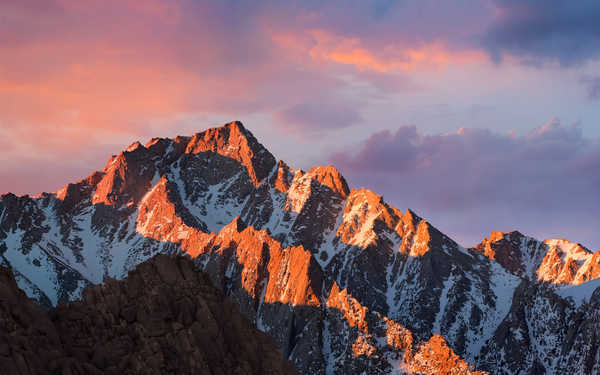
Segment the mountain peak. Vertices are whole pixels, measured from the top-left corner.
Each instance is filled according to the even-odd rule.
[[[272,175],[271,175],[269,183],[276,189],[283,193],[287,193],[293,181],[294,175],[293,171],[289,167],[286,163],[280,160],[277,163],[276,169]]]
[[[347,184],[346,180],[344,178],[336,168],[330,165],[326,166],[317,166],[310,169],[307,173],[310,176],[321,184],[330,188],[333,192],[338,194],[344,197],[348,195],[350,191]]]
[[[153,138],[144,145],[137,141],[133,143],[122,152],[112,156],[102,171],[102,179],[96,179],[93,184],[95,191],[92,198],[92,202],[120,206],[124,204],[137,204],[150,186],[156,172],[164,171],[164,167],[184,154],[214,153],[233,160],[245,167],[251,182],[256,186],[273,171],[276,160],[238,120],[216,128],[212,128],[196,134],[192,137],[178,136],[173,139],[165,138]]]
[[[502,231],[498,230],[493,230],[495,231],[491,231],[489,238],[490,243],[491,242],[495,242],[500,240],[504,238],[504,234]]]
[[[549,239],[543,241],[524,235],[520,232],[515,230],[510,232],[494,231],[473,249],[498,263],[513,274],[533,280],[543,281],[557,286],[570,284],[574,285],[582,283],[600,276],[600,252],[596,254],[579,244],[561,238]]]
[[[525,237],[523,234],[516,230],[511,231],[507,232],[504,232],[500,230],[494,230],[490,232],[489,238],[489,242],[495,242],[503,240],[519,240],[524,237]]]
[[[221,126],[224,128],[234,129],[239,132],[248,133],[250,133],[244,126],[241,121],[237,120],[236,120]]]
[[[570,241],[564,238],[551,238],[543,241],[547,246],[559,248],[564,252],[585,253],[592,253],[591,251],[579,243]]]
[[[482,242],[475,246],[474,250],[481,253],[490,259],[494,260],[500,264],[511,273],[522,276],[528,273],[526,264],[531,255],[522,242],[526,237],[517,231],[505,232],[498,230],[492,230],[488,238],[484,238]]]
[[[418,224],[422,219],[412,210],[407,208],[405,212],[402,216],[402,224],[407,227],[410,231],[415,232],[416,228]],[[401,226],[401,223],[397,224]]]
[[[128,152],[132,152],[136,150],[141,147],[145,147],[138,141],[136,141],[129,146],[127,148],[125,151]]]
[[[217,128],[212,128],[194,135],[189,141],[186,148],[185,153],[194,154],[205,152],[213,152],[233,159],[243,164],[247,169],[249,176],[254,184],[257,185],[271,172],[276,163],[275,158],[238,120]]]

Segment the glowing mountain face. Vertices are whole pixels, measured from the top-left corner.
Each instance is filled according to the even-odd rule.
[[[543,370],[555,373],[596,354],[597,345],[553,355],[568,342],[590,343],[588,335],[571,337],[570,322],[594,303],[592,296],[580,304],[555,289],[597,278],[597,255],[562,241],[541,242],[515,233],[496,233],[474,249],[464,249],[409,209],[402,211],[386,203],[380,195],[364,189],[350,190],[342,175],[333,167],[315,167],[308,171],[295,170],[274,158],[239,121],[188,137],[156,138],[144,145],[135,142],[127,150],[111,158],[104,169],[53,194],[43,194],[36,198],[5,195],[0,199],[0,261],[11,268],[22,290],[47,306],[81,297],[81,290],[108,277],[120,279],[136,266],[158,253],[186,253],[259,329],[274,337],[284,355],[304,374],[475,373],[476,369],[511,374]],[[586,321],[595,329],[596,318]]]

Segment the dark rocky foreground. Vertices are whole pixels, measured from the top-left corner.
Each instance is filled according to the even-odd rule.
[[[107,279],[105,283],[85,290],[81,301],[69,302],[46,312],[38,303],[31,300],[17,286],[12,271],[0,267],[0,369],[2,374],[192,374],[297,374],[292,364],[283,359],[273,339],[253,326],[222,293],[213,287],[203,273],[195,269],[191,261],[186,258],[157,255],[130,272],[127,278],[121,281]]]

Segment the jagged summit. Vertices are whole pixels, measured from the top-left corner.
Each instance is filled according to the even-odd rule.
[[[563,248],[565,249],[565,251],[576,253],[591,254],[592,252],[591,250],[585,247],[580,243],[571,241],[567,239],[563,238],[550,238],[543,241],[548,245]]]
[[[210,129],[200,133],[195,134],[190,140],[185,151],[187,153],[196,153],[210,151],[215,152],[221,155],[232,158],[243,164],[247,169],[250,177],[256,186],[269,174],[276,162],[274,158],[239,121],[235,121],[218,128]]]
[[[593,252],[578,243],[574,243],[564,239],[549,239],[542,241],[524,235],[518,231],[505,232],[499,231],[492,231],[489,237],[476,246],[474,250],[482,253],[487,257],[496,261],[509,271],[514,274],[534,280],[542,281],[560,287],[566,285],[576,285],[600,277],[600,251]]]
[[[556,343],[567,341],[563,318],[553,322],[549,319],[583,313],[587,306],[556,294],[559,288],[592,280],[600,275],[600,254],[560,240],[539,241],[516,232],[495,232],[474,249],[464,249],[410,209],[401,210],[385,202],[382,196],[366,189],[351,189],[334,166],[318,166],[302,172],[277,159],[238,121],[191,135],[152,139],[144,144],[137,142],[110,159],[105,168],[52,194],[19,197],[9,194],[0,197],[0,264],[11,268],[20,288],[47,307],[80,298],[83,289],[111,278],[122,279],[132,268],[157,254],[187,254],[255,325],[275,339],[285,357],[291,360],[302,373],[323,375],[352,373],[383,374],[401,373],[450,374],[457,367],[474,372],[473,367],[503,374],[501,361],[493,360],[498,352],[510,359],[523,351],[537,357],[520,360],[512,374],[537,372],[540,367],[557,374],[587,356],[597,356],[596,345],[556,361],[535,345],[551,326]],[[528,313],[549,308],[562,310],[536,318]],[[579,333],[569,340],[589,344],[588,336]],[[509,332],[520,332],[520,336],[509,336]],[[538,318],[544,325],[536,328]]]
[[[265,179],[274,168],[276,161],[272,154],[237,120],[223,126],[206,130],[188,137],[178,136],[173,139],[167,138],[153,138],[144,145],[137,141],[133,143],[122,152],[111,157],[102,171],[98,171],[74,184],[69,184],[55,193],[62,200],[69,200],[75,205],[85,198],[90,191],[94,190],[92,203],[121,206],[127,204],[138,204],[157,174],[163,174],[168,165],[183,158],[188,161],[190,155],[209,152],[224,158],[234,160],[244,167],[252,183],[257,186]]]
[[[126,148],[125,152],[133,152],[137,150],[138,148],[143,147],[145,147],[138,141],[136,141]]]
[[[319,166],[311,168],[306,174],[313,176],[314,179],[321,184],[330,188],[334,192],[344,197],[348,195],[350,191],[348,187],[347,183],[345,179],[335,167],[330,165],[326,166]]]

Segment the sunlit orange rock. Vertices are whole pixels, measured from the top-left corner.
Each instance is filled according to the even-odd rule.
[[[416,228],[418,224],[422,219],[415,214],[412,210],[406,209],[405,213],[402,215],[401,220],[397,225],[396,231],[401,235],[406,235],[410,233],[416,233]]]
[[[358,335],[357,339],[356,339],[352,345],[352,356],[357,357],[363,355],[369,357],[376,353],[377,349],[369,342],[368,336],[364,335]]]
[[[215,234],[205,233],[198,230],[193,227],[186,224],[176,211],[175,205],[169,198],[168,180],[163,177],[146,195],[141,202],[138,210],[138,214],[136,222],[136,232],[144,236],[163,242],[170,242],[180,244],[182,250],[194,257],[198,255],[202,252],[205,245],[209,240],[215,237]]]
[[[96,184],[94,194],[92,200],[92,204],[119,205],[130,203],[137,204],[145,194],[151,186],[152,180],[155,174],[154,168],[148,162],[152,156],[150,152],[137,141],[125,151],[112,158],[103,171],[103,178]]]
[[[279,191],[283,193],[287,193],[290,187],[293,178],[293,174],[289,167],[282,161],[277,162],[277,169],[276,173],[272,178],[271,185],[275,187]]]
[[[283,249],[279,246],[274,246],[271,250],[268,268],[269,274],[269,279],[264,300],[269,303],[273,302],[288,303],[294,306],[297,305],[316,306],[320,306],[319,293],[321,282],[320,268],[310,252],[299,246]]]
[[[430,240],[431,240],[429,224],[424,220],[422,220],[417,227],[417,231],[416,235],[413,240],[413,245],[409,254],[413,257],[418,257],[422,256],[429,251],[430,247]]]
[[[347,183],[344,178],[337,169],[330,165],[328,166],[319,166],[311,168],[307,173],[312,178],[322,185],[329,187],[334,193],[338,194],[343,197],[347,196],[349,193],[349,189]]]
[[[383,317],[386,325],[386,341],[387,345],[393,348],[398,349],[405,352],[405,355],[412,356],[413,342],[414,339],[412,333],[405,327],[393,320]]]
[[[460,375],[464,374],[475,375],[482,375],[486,373],[477,371],[458,356],[453,351],[447,344],[444,338],[439,335],[433,335],[427,342],[420,344],[415,355],[410,363],[404,363],[411,374],[442,375]]]
[[[365,319],[368,310],[349,294],[346,289],[340,290],[336,282],[334,282],[328,297],[327,307],[336,309],[341,312],[351,327],[357,327],[362,332],[368,334],[369,330]]]
[[[327,308],[340,317],[350,330],[346,335],[352,340],[351,353],[341,353],[335,352],[334,356],[345,355],[349,354],[353,357],[362,357],[389,356],[396,359],[399,367],[394,370],[409,374],[431,374],[456,375],[461,374],[482,375],[486,372],[477,371],[453,351],[442,336],[435,334],[426,342],[416,343],[413,333],[401,324],[363,306],[345,290],[340,290],[335,282],[331,289],[327,304]]]
[[[337,235],[344,243],[359,246],[365,248],[376,241],[377,235],[374,230],[374,225],[379,222],[386,226],[390,231],[394,231],[400,218],[399,211],[385,203],[381,196],[369,190],[363,188],[359,190],[353,189],[348,196],[346,207],[343,214],[343,221],[337,231]]]
[[[477,251],[500,264],[511,273],[531,279],[557,285],[557,286],[566,284],[575,285],[600,277],[600,251],[592,252],[579,244],[562,239],[552,239],[541,241],[525,236],[517,231],[504,233],[500,231],[492,231],[489,237],[485,239],[472,250]]]
[[[237,121],[218,128],[213,128],[197,134],[192,137],[187,145],[186,153],[214,152],[219,154],[236,160],[246,167],[248,174],[255,185],[257,185],[265,178],[275,165],[275,160],[271,154],[257,141],[251,133],[246,130],[240,122]]]
[[[600,277],[600,251],[595,251],[592,256],[584,265],[579,271],[577,277],[576,281],[580,283],[595,279]]]
[[[64,187],[56,192],[56,198],[62,201],[61,208],[63,212],[68,212],[81,203],[90,198],[96,185],[102,180],[104,173],[98,171],[93,173],[88,177],[77,182],[68,184]]]
[[[600,252],[593,253],[579,244],[570,242],[562,239],[551,239],[543,242],[547,252],[536,271],[537,280],[558,284],[570,284],[577,285],[596,278],[600,276]]]

